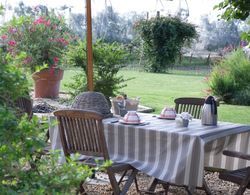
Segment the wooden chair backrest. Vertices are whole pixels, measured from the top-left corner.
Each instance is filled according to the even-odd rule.
[[[33,110],[32,112],[33,105],[32,100],[30,98],[24,97],[19,97],[15,102],[16,106],[18,109],[18,114],[22,115],[26,113],[28,115],[29,119],[31,119],[33,115]]]
[[[184,97],[182,98],[178,98],[174,100],[175,104],[175,109],[177,113],[188,112],[194,117],[192,118],[201,119],[201,110],[204,104],[205,100],[204,98],[196,98]]]
[[[64,110],[59,110],[54,112],[55,117],[56,116],[59,123],[59,130],[62,144],[65,155],[68,156],[73,153],[77,153],[89,156],[102,157],[106,160],[110,159],[109,158],[105,139],[104,134],[104,129],[102,121],[103,117],[101,114],[93,111],[72,109]]]

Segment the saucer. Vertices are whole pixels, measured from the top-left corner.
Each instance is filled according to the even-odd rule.
[[[145,121],[133,122],[127,122],[122,119],[121,120],[120,118],[119,123],[131,125],[139,125],[145,123]]]
[[[174,118],[172,117],[165,117],[159,116],[156,118],[162,119],[171,120],[175,120],[175,116]]]

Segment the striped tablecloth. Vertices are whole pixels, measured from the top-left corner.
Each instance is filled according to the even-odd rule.
[[[112,119],[107,119],[103,121],[104,125],[106,139],[110,156],[113,161],[120,162],[125,162],[130,164],[139,170],[159,179],[165,181],[178,184],[192,186],[202,186],[203,172],[205,166],[219,168],[234,169],[250,165],[250,162],[229,157],[222,155],[222,150],[226,149],[250,153],[250,126],[223,122],[219,122],[217,126],[202,126],[200,120],[192,120],[187,128],[183,127],[177,127],[174,120],[169,120],[159,119],[148,114],[140,114],[141,119],[151,123],[143,126],[137,125],[126,125],[118,123],[111,123]]]

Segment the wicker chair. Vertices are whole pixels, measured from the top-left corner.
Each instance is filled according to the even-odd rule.
[[[249,188],[250,190],[250,167],[240,169],[231,171],[226,171],[220,172],[219,177],[220,179],[232,182],[237,184],[241,186],[239,188],[236,192],[235,195],[241,195],[245,192],[246,188]],[[224,149],[223,154],[231,157],[241,158],[240,159],[250,160],[250,155],[244,154],[243,153],[230,151],[225,150]]]
[[[76,109],[80,109],[94,111],[102,114],[104,118],[112,117],[113,116],[110,110],[111,108],[107,100],[103,94],[98,92],[83,92],[76,97],[72,105],[72,108]]]
[[[205,100],[204,98],[197,98],[185,97],[181,97],[183,98],[178,98],[174,100],[175,104],[175,109],[177,113],[186,112],[188,112],[194,117],[192,118],[201,119],[201,110],[204,104]]]
[[[59,123],[59,130],[64,153],[67,158],[71,155],[69,154],[78,153],[92,157],[82,162],[92,167],[98,166],[97,165],[94,159],[96,157],[102,157],[104,161],[109,160],[109,156],[104,135],[104,128],[102,122],[103,116],[99,113],[93,111],[72,109],[73,110],[59,110],[54,112],[55,117],[56,116]],[[107,173],[109,177],[112,188],[115,195],[126,194],[129,188],[135,179],[137,190],[136,176],[137,170],[128,164],[114,162],[111,166],[107,168]],[[125,184],[122,190],[120,189],[119,185],[125,175],[129,170],[131,171]],[[114,174],[119,172],[124,172],[120,180],[117,181]],[[82,184],[80,187],[80,191],[84,191]]]

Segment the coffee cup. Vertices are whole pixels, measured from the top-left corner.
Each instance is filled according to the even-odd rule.
[[[176,112],[174,108],[165,107],[161,112],[160,117],[165,118],[173,118],[173,120],[176,116]]]
[[[140,123],[140,118],[136,111],[128,111],[127,114],[126,113],[123,119],[124,122],[131,123]]]

